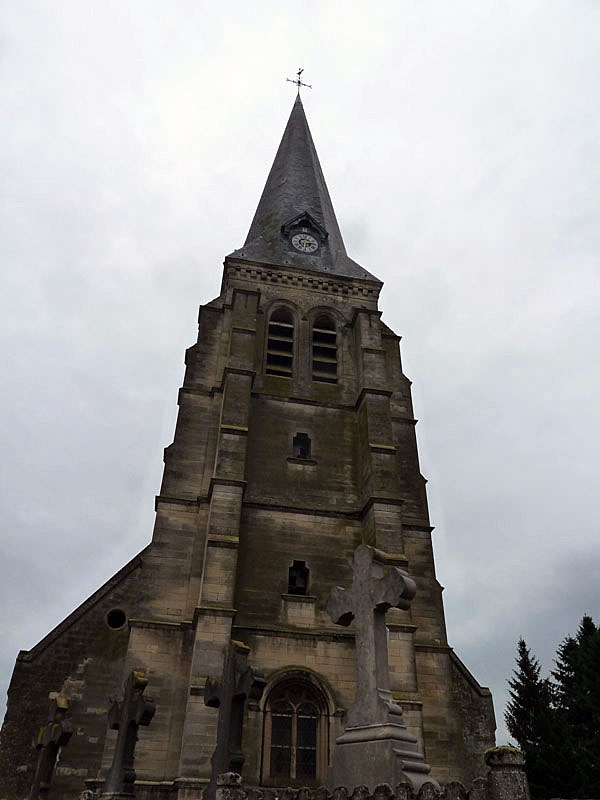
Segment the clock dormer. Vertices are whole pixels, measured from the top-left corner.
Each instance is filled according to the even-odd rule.
[[[311,254],[317,253],[328,238],[328,232],[307,212],[303,212],[281,226],[281,234],[284,239],[294,250],[302,253]]]

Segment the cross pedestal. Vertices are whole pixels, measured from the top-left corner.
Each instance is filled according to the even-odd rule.
[[[69,705],[67,698],[63,696],[58,696],[50,702],[46,724],[40,728],[38,736],[33,743],[34,747],[40,751],[33,782],[27,800],[44,800],[48,797],[57,758],[61,747],[67,745],[72,735],[72,729],[70,723],[65,719]]]
[[[392,607],[408,609],[416,591],[415,583],[405,572],[393,566],[384,572],[386,554],[371,547],[362,544],[354,551],[353,566],[353,583],[349,589],[333,587],[327,605],[327,611],[336,624],[347,626],[354,620],[357,676],[355,701],[348,712],[348,724],[344,732],[336,741],[332,766],[329,771],[328,782],[330,789],[342,785],[350,787],[365,783],[372,792],[377,784],[386,783],[394,786],[404,780],[409,780],[417,790],[425,781],[435,782],[429,777],[430,768],[419,749],[417,740],[404,725],[402,708],[394,701],[390,688],[385,614]]]
[[[218,679],[209,677],[205,685],[204,698],[206,706],[219,708],[217,728],[217,743],[211,759],[212,773],[210,782],[204,793],[204,800],[213,800],[216,794],[216,780],[218,775],[228,772],[241,774],[244,758],[242,747],[242,737],[245,702],[247,698],[259,700],[266,684],[262,674],[247,663],[250,648],[241,642],[232,640],[226,649],[222,678]]]
[[[155,712],[155,706],[152,700],[143,696],[148,680],[142,672],[132,670],[124,684],[124,696],[122,701],[113,701],[108,713],[109,728],[118,730],[118,734],[111,766],[105,782],[102,798],[125,799],[130,800],[134,795],[134,784],[136,776],[134,766],[134,754],[139,726],[149,726]]]

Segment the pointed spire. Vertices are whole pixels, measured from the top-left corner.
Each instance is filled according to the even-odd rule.
[[[371,280],[378,280],[348,257],[310,131],[301,100],[298,93],[243,248],[231,255],[265,263],[296,266],[327,273]],[[292,246],[292,237],[298,233],[307,233],[318,243],[314,252],[300,252]]]

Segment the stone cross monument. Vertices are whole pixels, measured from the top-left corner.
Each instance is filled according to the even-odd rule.
[[[113,701],[108,713],[109,728],[118,730],[118,734],[111,766],[105,782],[102,797],[121,798],[131,798],[134,794],[134,784],[136,776],[134,766],[134,754],[139,726],[149,726],[155,712],[155,706],[152,700],[142,695],[149,681],[142,672],[132,670],[124,684],[124,696],[122,701]]]
[[[217,731],[217,744],[211,759],[212,771],[211,781],[204,794],[205,800],[212,800],[216,792],[216,779],[218,775],[227,772],[241,773],[244,760],[242,748],[242,736],[244,708],[247,697],[258,701],[262,695],[266,682],[261,673],[247,664],[250,648],[238,641],[230,641],[226,651],[222,679],[208,677],[205,687],[204,698],[206,706],[219,708]]]
[[[371,792],[377,784],[386,783],[394,786],[406,778],[417,788],[427,781],[430,769],[419,750],[417,740],[405,727],[401,708],[394,700],[390,689],[385,614],[392,607],[408,609],[416,591],[415,583],[405,572],[393,566],[384,572],[386,554],[371,547],[362,544],[354,551],[353,566],[353,583],[349,589],[334,587],[331,591],[326,610],[336,624],[348,626],[354,619],[357,675],[355,700],[348,713],[348,724],[343,734],[337,739],[328,781],[331,788],[339,785],[354,786],[367,783]]]
[[[60,748],[68,744],[72,734],[71,724],[65,719],[69,704],[67,698],[59,695],[50,702],[46,723],[40,730],[37,738],[33,743],[34,747],[40,751],[35,774],[27,800],[42,800],[48,797],[56,762]]]

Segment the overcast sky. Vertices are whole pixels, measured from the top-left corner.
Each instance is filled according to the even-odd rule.
[[[223,256],[242,245],[293,101],[295,88],[284,80],[305,67],[304,104],[349,254],[386,283],[380,300],[384,320],[401,336],[405,373],[412,379],[422,472],[427,477],[438,575],[443,585],[450,643],[478,679],[493,690],[501,744],[506,685],[520,635],[549,668],[557,646],[587,612],[600,622],[599,452],[600,236],[600,4],[594,0],[395,0],[391,2],[253,2],[4,0],[0,36],[2,259],[0,302],[2,361],[0,486],[3,522],[1,571],[0,684],[3,696],[18,649],[29,649],[139,550],[152,536],[154,496],[159,492],[163,448],[172,441],[184,352],[195,340],[198,305],[218,296]]]

